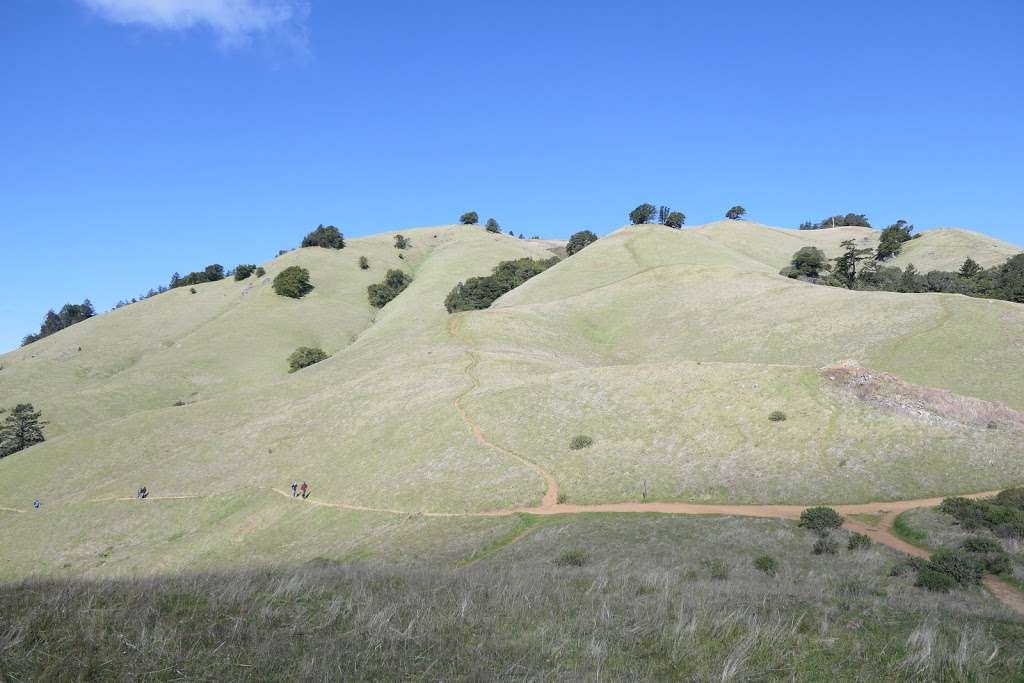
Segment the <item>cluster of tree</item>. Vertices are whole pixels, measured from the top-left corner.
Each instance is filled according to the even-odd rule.
[[[407,238],[401,234],[396,234],[394,237],[394,245],[396,249],[403,250],[408,249],[411,245],[411,239]]]
[[[310,275],[307,269],[297,266],[291,266],[281,271],[273,280],[272,286],[276,294],[283,296],[297,299],[312,291],[314,287],[310,282]]]
[[[558,262],[557,256],[545,260],[525,258],[501,262],[493,270],[492,276],[470,278],[456,285],[445,299],[445,307],[449,313],[487,308],[498,298]]]
[[[344,239],[342,233],[333,225],[325,226],[321,223],[317,228],[308,234],[303,240],[301,245],[303,248],[308,247],[320,247],[334,249],[341,249],[345,247]]]
[[[82,304],[65,304],[56,314],[52,309],[47,312],[37,334],[30,334],[25,336],[22,341],[22,347],[57,332],[65,328],[94,316],[95,312],[90,301],[86,299]]]
[[[241,281],[247,279],[253,274],[257,272],[257,266],[254,264],[240,264],[235,267],[233,273],[234,281]]]
[[[296,349],[288,358],[289,372],[292,373],[326,359],[330,356],[321,349],[317,347],[307,347],[303,346]]]
[[[681,228],[685,222],[685,214],[677,211],[673,211],[670,207],[663,205],[657,208],[653,204],[645,203],[632,210],[629,214],[629,219],[632,224],[644,224],[651,223],[657,217],[658,223],[677,229]]]
[[[849,226],[872,227],[869,222],[866,215],[862,214],[848,213],[845,215],[837,215],[825,218],[816,223],[808,221],[800,224],[799,230],[811,230]]]
[[[189,273],[183,277],[176,271],[172,276],[169,285],[170,289],[186,286],[190,286],[207,282],[219,281],[225,278],[225,272],[223,266],[219,264],[212,264],[205,267],[203,271],[194,271]]]
[[[588,230],[584,230],[574,233],[570,238],[566,247],[566,251],[569,256],[573,255],[592,243],[597,241],[598,237],[592,232]]]
[[[0,414],[10,412],[0,426],[0,459],[44,441],[43,427],[47,424],[41,420],[42,415],[40,411],[36,411],[30,403],[17,405],[9,411],[0,409]]]
[[[404,290],[412,281],[412,277],[403,271],[395,269],[389,269],[383,282],[370,285],[367,289],[369,301],[371,305],[377,308],[382,308]]]
[[[898,267],[881,265],[876,258],[872,258],[873,250],[868,248],[858,248],[854,240],[846,240],[841,243],[843,254],[830,260],[817,247],[803,247],[793,255],[790,265],[780,271],[782,275],[815,283],[861,290],[910,293],[925,292],[957,293],[975,297],[995,299],[1024,303],[1024,253],[1012,257],[1000,266],[985,269],[968,257],[957,272],[934,270],[922,274],[910,263],[904,270]]]

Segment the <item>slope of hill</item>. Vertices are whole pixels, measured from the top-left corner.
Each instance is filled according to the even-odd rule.
[[[467,226],[403,230],[413,244],[400,260],[390,233],[351,241],[345,250],[300,249],[267,263],[268,279],[291,263],[309,267],[316,290],[300,301],[277,297],[267,281],[219,282],[171,292],[77,325],[2,358],[0,406],[30,400],[53,422],[48,441],[0,462],[0,508],[25,509],[36,496],[45,500],[40,513],[8,513],[0,541],[13,549],[1,570],[9,576],[65,566],[103,573],[138,569],[140,552],[161,568],[194,562],[216,567],[241,554],[271,563],[294,556],[296,535],[328,557],[349,556],[377,537],[392,556],[413,543],[446,545],[463,532],[482,544],[509,531],[510,513],[561,493],[577,503],[659,500],[777,503],[850,502],[917,497],[996,488],[1024,481],[1021,372],[1024,306],[957,296],[855,292],[800,283],[777,275],[779,263],[807,239],[830,249],[860,228],[803,233],[731,223],[684,231],[635,225],[608,236],[507,294],[487,310],[448,315],[442,301],[452,286],[509,258],[548,256],[554,244],[513,239]],[[847,358],[891,374],[917,388],[865,398],[819,370]],[[402,267],[415,277],[408,289],[377,313],[368,306],[365,289],[390,267]],[[341,509],[300,508],[275,492],[296,479],[312,482],[315,500]],[[323,346],[333,357],[293,375],[284,361],[295,346]],[[140,507],[129,500],[141,484],[162,499]],[[592,448],[571,451],[568,441],[578,433],[594,437]],[[443,514],[494,513],[494,517],[407,517],[420,511]],[[786,412],[786,422],[768,422],[772,410]],[[945,408],[968,402],[977,415]],[[118,560],[95,564],[108,547]],[[357,268],[359,255],[370,258],[370,271]]]

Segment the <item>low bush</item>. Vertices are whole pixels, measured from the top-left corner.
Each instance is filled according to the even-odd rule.
[[[368,296],[370,304],[377,308],[382,308],[401,293],[411,283],[412,278],[403,271],[395,269],[388,269],[384,282],[373,284],[368,287]]]
[[[772,556],[764,555],[754,559],[754,566],[762,572],[770,576],[775,576],[777,573],[778,565],[776,560]]]
[[[784,421],[788,418],[785,413],[781,411],[776,410],[771,412],[768,416],[769,421],[778,422]]]
[[[555,561],[555,565],[563,567],[583,567],[587,562],[587,555],[582,549],[573,549],[563,552]]]
[[[470,211],[461,215],[459,219],[460,223],[466,225],[477,224],[479,220],[478,213],[474,211]]]
[[[952,577],[945,573],[928,568],[924,568],[918,571],[914,586],[937,592],[947,592],[956,586],[956,582]]]
[[[568,497],[566,493],[560,492],[556,498],[556,504],[564,504],[568,501]]]
[[[1017,494],[1015,489],[1009,489],[989,500],[975,500],[959,497],[948,498],[943,500],[939,507],[940,512],[953,516],[964,529],[971,530],[982,528],[989,529],[999,537],[1024,539],[1024,510],[1014,505]],[[998,504],[999,500],[1012,503],[1010,505]]]
[[[255,272],[256,268],[255,264],[239,264],[234,270],[234,277],[235,281],[241,281],[246,279],[252,275]]]
[[[981,560],[962,550],[953,550],[943,549],[935,552],[927,564],[929,569],[949,575],[959,585],[974,585],[980,582],[984,569],[984,564]]]
[[[853,531],[849,537],[847,545],[848,550],[853,551],[870,548],[871,544],[871,539],[867,535]]]
[[[407,238],[401,234],[396,234],[394,238],[394,245],[396,249],[403,250],[408,249],[411,245],[411,240]]]
[[[358,264],[361,269],[366,270],[370,267],[368,259],[364,256],[360,256]]]
[[[598,240],[598,237],[591,230],[585,230],[574,233],[570,238],[566,247],[566,253],[570,256],[580,251],[587,246]]]
[[[258,278],[263,277],[266,273],[265,269],[261,266],[256,268],[255,274]]]
[[[290,266],[279,273],[273,280],[273,289],[279,295],[297,299],[312,291],[313,287],[309,280],[309,270],[298,266]]]
[[[299,347],[288,357],[289,372],[294,372],[319,362],[328,358],[328,354],[319,348],[311,347]]]
[[[837,553],[839,544],[828,535],[821,535],[816,541],[813,547],[813,553],[816,555],[828,554],[833,555]]]
[[[983,567],[984,571],[995,574],[1004,574],[1012,571],[1012,564],[1009,556],[1000,543],[994,539],[977,536],[965,540],[960,544],[960,549],[974,556]]]
[[[570,444],[570,449],[574,450],[578,450],[589,447],[593,444],[593,440],[590,436],[584,435],[577,435],[572,438]]]
[[[997,505],[1024,510],[1024,487],[1015,487],[999,492],[991,501]]]
[[[817,506],[803,510],[800,516],[799,526],[805,528],[820,532],[824,532],[841,527],[844,520],[834,509],[824,506]]]

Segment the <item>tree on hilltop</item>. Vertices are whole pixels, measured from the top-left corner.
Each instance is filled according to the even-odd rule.
[[[674,211],[669,213],[663,222],[664,225],[676,229],[681,229],[685,222],[686,216],[682,212]]]
[[[598,237],[592,231],[586,230],[574,233],[570,238],[566,247],[566,253],[570,256],[578,252],[590,244],[598,240]]]
[[[739,220],[747,213],[745,208],[739,205],[737,205],[732,207],[726,212],[725,217],[730,220]]]
[[[461,224],[469,225],[478,223],[479,219],[478,213],[474,211],[470,211],[461,215],[459,220]]]
[[[325,226],[321,223],[317,228],[307,235],[303,240],[301,245],[303,248],[308,247],[319,247],[335,249],[342,249],[345,245],[343,235],[335,226],[331,225]]]
[[[644,224],[649,223],[651,219],[655,216],[656,209],[652,204],[644,203],[632,210],[629,215],[629,219],[632,224]]]
[[[500,234],[501,230],[500,226],[497,221],[493,218],[489,218],[486,222],[485,227],[486,231],[492,233],[496,233]]]

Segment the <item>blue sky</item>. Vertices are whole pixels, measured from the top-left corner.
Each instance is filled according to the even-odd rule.
[[[690,225],[717,219],[733,203],[748,207],[749,219],[785,227],[847,210],[866,213],[877,227],[905,217],[920,228],[961,225],[1024,245],[1020,200],[1024,195],[1024,2],[551,2],[351,2],[310,0],[5,0],[0,6],[0,232],[4,254],[0,283],[0,350],[12,348],[38,325],[46,309],[88,297],[101,310],[193,268],[265,261],[319,223],[333,223],[351,236],[410,226],[448,223],[470,208],[518,232],[563,238],[582,228],[604,233],[624,224],[628,210],[642,202],[664,203],[686,212]]]

